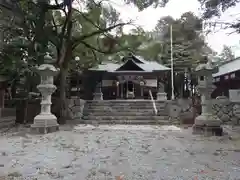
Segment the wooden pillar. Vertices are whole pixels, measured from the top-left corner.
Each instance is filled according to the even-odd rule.
[[[121,98],[123,98],[123,83],[119,84],[121,85]]]
[[[119,98],[119,82],[116,83],[117,89],[117,98]]]
[[[128,98],[128,82],[127,80],[126,87],[126,98]]]
[[[5,89],[1,88],[0,91],[0,108],[4,108],[4,103],[5,93]]]
[[[133,87],[132,92],[133,90],[134,97],[135,99],[136,94],[135,93],[135,89],[133,81],[132,84],[132,89]]]

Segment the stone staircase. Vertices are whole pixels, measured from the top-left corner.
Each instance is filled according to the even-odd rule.
[[[163,125],[164,124],[168,124],[168,116],[166,110],[166,103],[164,102],[156,101],[156,106],[158,110],[158,115],[155,115],[155,113],[152,102],[151,100],[106,100],[98,101],[94,100],[92,101],[87,101],[84,108],[82,120],[81,119],[82,123],[90,124],[94,123],[101,124],[159,124]]]

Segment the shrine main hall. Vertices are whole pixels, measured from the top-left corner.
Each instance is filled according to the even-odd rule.
[[[95,67],[88,70],[89,74],[97,74],[98,79],[97,84],[98,91],[95,88],[94,92],[99,91],[102,95],[102,99],[106,100],[113,99],[150,99],[150,92],[155,100],[158,92],[164,93],[164,78],[166,75],[166,73],[171,69],[158,63],[153,61],[145,61],[142,57],[131,54],[122,58],[120,63],[105,62]]]

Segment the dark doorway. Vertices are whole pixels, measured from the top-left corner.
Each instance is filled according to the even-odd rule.
[[[123,83],[123,97],[126,98],[127,98],[127,93],[128,91],[133,92],[134,90],[134,83],[131,81],[127,81]]]

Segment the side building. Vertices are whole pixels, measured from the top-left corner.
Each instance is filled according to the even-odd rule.
[[[218,96],[225,96],[229,97],[229,90],[236,90],[240,89],[240,57],[233,60],[227,62],[219,66],[219,70],[218,73],[214,74],[213,75],[213,81],[216,88],[213,92],[212,94],[213,98],[216,98]]]

